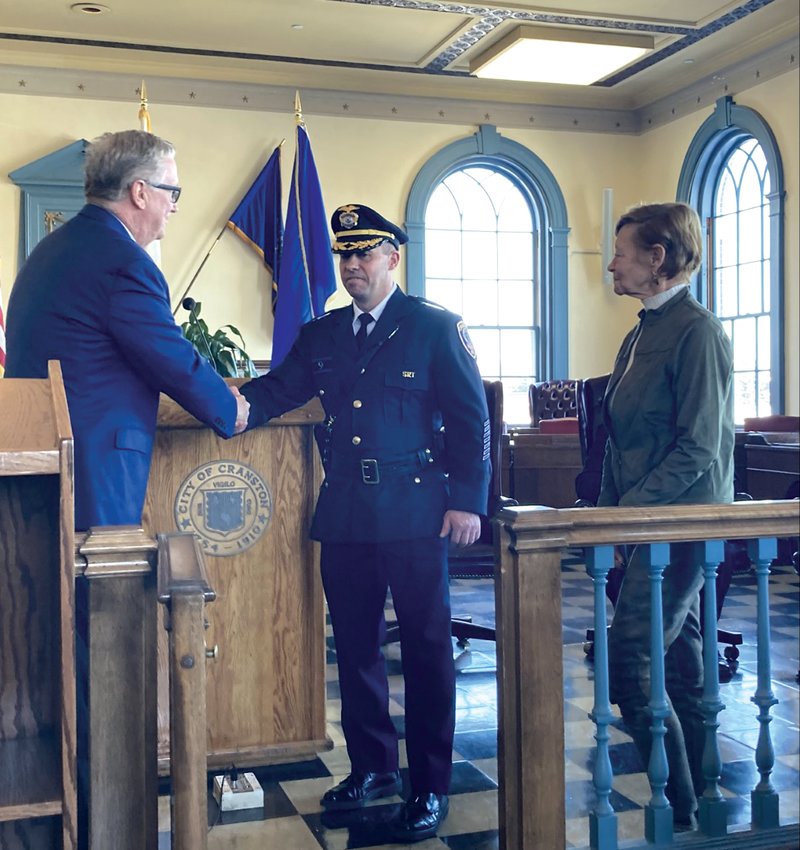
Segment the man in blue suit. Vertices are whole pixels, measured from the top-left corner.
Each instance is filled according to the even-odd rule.
[[[87,150],[85,172],[86,205],[75,217],[41,241],[24,264],[11,291],[7,320],[7,377],[46,378],[48,360],[61,360],[74,438],[75,466],[75,522],[79,531],[98,525],[140,524],[154,440],[159,393],[163,391],[222,436],[229,437],[245,428],[248,405],[185,340],[171,313],[167,282],[144,248],[164,235],[167,220],[176,210],[180,193],[173,145],[141,130],[101,135]]]
[[[328,416],[316,432],[325,472],[310,534],[321,543],[321,571],[336,643],[343,726],[352,773],[321,798],[323,808],[336,811],[359,809],[371,800],[400,792],[397,733],[389,713],[389,694],[381,642],[385,627],[384,606],[390,588],[399,625],[405,686],[405,713],[410,795],[391,831],[396,842],[412,843],[434,836],[447,814],[455,715],[453,658],[447,566],[447,544],[473,544],[480,531],[479,515],[487,510],[489,425],[484,391],[467,329],[459,317],[430,302],[404,295],[392,279],[407,237],[402,229],[365,205],[349,204],[335,210],[332,223],[342,282],[353,299],[352,306],[336,309],[305,325],[289,354],[276,369],[240,388],[251,404],[251,427],[318,396]]]
[[[39,243],[23,266],[11,291],[7,321],[7,378],[46,378],[48,360],[61,360],[74,439],[75,481],[75,521],[78,531],[102,525],[140,524],[149,473],[160,392],[164,392],[222,436],[229,437],[246,427],[249,406],[185,340],[171,313],[167,282],[145,249],[153,241],[163,237],[168,217],[176,211],[180,191],[173,145],[141,130],[102,135],[90,145],[85,161],[85,206],[77,215]],[[88,586],[85,577],[76,582],[76,655],[78,702],[78,750],[79,848],[87,847],[89,780],[88,749]]]

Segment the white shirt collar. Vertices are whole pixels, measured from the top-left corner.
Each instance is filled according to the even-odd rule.
[[[688,282],[686,283],[678,284],[663,292],[641,299],[645,310],[651,310],[656,309],[662,306],[690,285]]]
[[[393,283],[391,290],[383,300],[371,310],[367,311],[361,310],[355,302],[352,303],[354,313],[353,328],[355,333],[359,328],[358,318],[362,313],[369,312],[373,318],[374,322],[369,325],[367,332],[369,334],[374,326],[378,321],[389,300],[397,287],[397,283]]]

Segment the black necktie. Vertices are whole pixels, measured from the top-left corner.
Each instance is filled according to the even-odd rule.
[[[360,325],[355,337],[357,349],[360,353],[363,349],[367,338],[367,331],[368,327],[374,320],[371,314],[367,313],[361,313],[358,318]]]

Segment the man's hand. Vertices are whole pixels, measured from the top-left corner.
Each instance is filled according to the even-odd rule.
[[[481,528],[479,515],[463,511],[447,510],[444,516],[442,528],[439,537],[445,537],[450,536],[451,542],[460,546],[469,546],[479,538]]]
[[[246,429],[249,417],[250,405],[246,398],[242,396],[236,386],[229,386],[230,391],[235,396],[237,407],[237,413],[234,431],[234,434],[240,434]]]

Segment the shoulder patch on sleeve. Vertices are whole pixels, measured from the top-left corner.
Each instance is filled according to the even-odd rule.
[[[459,320],[457,324],[457,330],[461,341],[465,349],[473,359],[477,359],[476,351],[472,342],[466,325],[463,320]]]

